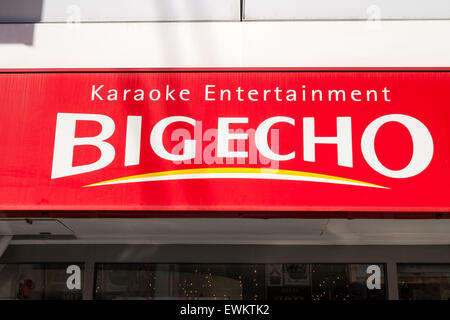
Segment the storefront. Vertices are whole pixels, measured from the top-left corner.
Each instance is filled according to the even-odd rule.
[[[229,0],[219,16],[150,20],[132,19],[132,8],[107,23],[92,19],[98,12],[88,11],[78,26],[59,22],[58,11],[45,10],[41,21],[23,25],[34,27],[31,40],[20,39],[30,31],[19,23],[0,24],[0,30],[13,29],[0,44],[0,153],[0,299],[109,300],[113,299],[256,300],[448,300],[450,296],[450,159],[450,71],[450,47],[436,38],[447,36],[450,22],[434,13],[428,13],[435,21],[382,22],[378,29],[364,21],[340,22],[270,21],[244,22],[248,19],[263,20],[267,12],[251,10],[259,5]],[[302,41],[291,41],[300,32]],[[375,40],[383,44],[380,48],[372,46]],[[231,11],[229,20],[221,15]]]
[[[448,263],[443,264],[439,254],[448,251],[446,246],[307,246],[215,245],[90,245],[31,245],[13,246],[2,259],[1,284],[1,299],[126,299],[247,300],[338,300],[343,301],[396,299],[395,294],[400,300],[448,299],[449,285]],[[74,264],[80,266],[82,278],[81,290],[69,290],[66,285],[67,277],[66,267]],[[380,267],[380,289],[368,289],[366,282],[368,277],[367,269],[370,265]]]
[[[447,129],[448,113],[440,104],[450,99],[443,89],[450,86],[448,72],[311,71],[259,72],[226,71],[221,72],[2,73],[2,86],[9,89],[2,99],[2,117],[9,124],[2,129],[4,155],[2,166],[10,173],[3,176],[4,191],[1,198],[5,218],[76,218],[89,219],[101,217],[112,219],[118,223],[132,215],[137,219],[171,216],[177,218],[251,218],[372,218],[384,215],[395,218],[428,217],[447,217],[449,189],[447,183],[449,154]],[[397,297],[401,299],[448,298],[448,255],[447,247],[431,246],[431,250],[442,250],[443,255],[431,256],[430,264],[418,255],[429,255],[428,247],[342,247],[342,255],[326,255],[338,248],[333,246],[305,247],[267,246],[267,254],[249,255],[259,246],[241,246],[236,257],[233,248],[216,244],[199,249],[193,244],[184,248],[175,246],[173,255],[160,260],[158,246],[152,245],[123,248],[119,245],[102,247],[94,242],[72,258],[70,264],[79,267],[89,289],[69,290],[65,285],[67,265],[61,263],[64,252],[79,251],[77,244],[43,246],[47,258],[34,257],[41,249],[27,245],[7,251],[3,258],[4,298],[75,298],[113,299],[117,298],[182,299],[276,299],[327,300],[384,299]],[[238,97],[218,102],[210,96],[217,91],[222,95],[228,82],[237,83]],[[313,94],[327,90],[334,101],[309,98],[305,91],[298,96],[293,87],[315,87]],[[276,94],[258,101],[256,90],[269,94],[271,84]],[[362,107],[358,97],[363,91],[373,98]],[[239,96],[248,87],[255,94],[250,101]],[[31,250],[15,262],[15,250]],[[177,258],[182,250],[193,251],[192,257]],[[410,251],[405,261],[395,259],[405,250]],[[117,96],[123,87],[132,100]],[[291,98],[285,101],[277,95],[284,90]],[[24,264],[23,257],[27,257],[40,263]],[[101,250],[105,260],[100,259],[93,251]],[[436,103],[423,108],[430,100]],[[127,259],[119,258],[129,251]],[[276,259],[273,250],[281,252]],[[362,249],[366,254],[353,254]],[[375,249],[381,253],[368,254]]]

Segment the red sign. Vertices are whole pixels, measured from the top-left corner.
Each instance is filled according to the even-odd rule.
[[[450,72],[233,72],[170,72],[0,73],[1,159],[0,210],[126,210],[315,211],[450,211]]]

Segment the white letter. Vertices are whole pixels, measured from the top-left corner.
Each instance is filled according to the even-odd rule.
[[[228,142],[231,140],[237,140],[241,139],[245,140],[248,138],[248,134],[244,133],[237,134],[233,134],[229,132],[229,123],[248,123],[248,118],[218,118],[218,142],[217,157],[235,157],[237,158],[242,157],[246,158],[249,154],[245,151],[239,151],[235,152],[233,151],[229,151],[229,146]]]
[[[170,91],[170,86],[168,85],[166,85],[166,101],[169,101],[169,99],[173,101],[175,101],[175,99],[172,95],[174,91],[175,93],[175,89],[171,90]]]
[[[351,93],[351,97],[353,101],[355,101],[360,102],[361,100],[361,98],[357,98],[356,95],[360,96],[361,94],[362,93],[358,90],[353,90]]]
[[[153,101],[158,101],[160,99],[161,95],[160,91],[158,89],[155,89],[151,90],[149,94],[149,98]],[[156,93],[156,97],[154,97],[153,93]]]
[[[385,101],[389,102],[392,101],[388,98],[387,94],[391,91],[389,90],[385,87],[383,90]]]
[[[97,98],[103,101],[103,99],[98,93],[98,91],[102,89],[104,85],[101,85],[99,88],[95,89],[95,85],[93,85],[92,88],[91,101],[94,101],[96,96],[99,97]]]
[[[189,95],[190,93],[190,91],[186,89],[184,89],[180,91],[180,96],[181,100],[185,101],[189,101],[190,99],[183,96],[185,95]]]
[[[209,91],[209,88],[213,88],[216,86],[214,85],[206,85],[205,88],[205,100],[208,101],[215,101],[215,98],[209,98],[209,93],[215,94],[214,93],[216,92],[212,91]]]
[[[295,151],[294,151],[287,155],[280,155],[273,152],[269,147],[267,141],[269,129],[276,123],[283,122],[288,123],[294,126],[295,124],[295,120],[289,117],[277,116],[279,117],[272,117],[267,119],[260,124],[257,129],[255,135],[255,141],[257,148],[262,155],[267,158],[271,160],[281,161],[294,159],[295,155]]]
[[[138,165],[140,160],[140,154],[141,134],[141,130],[142,116],[128,116],[127,121],[126,141],[125,150],[125,166]]]
[[[374,170],[383,175],[393,178],[406,178],[414,176],[425,170],[431,161],[434,150],[433,140],[431,135],[425,125],[418,120],[410,116],[399,114],[392,114],[390,115],[382,116],[371,122],[364,132],[361,141],[361,147],[363,155],[366,161]],[[391,121],[400,123],[407,128],[411,136],[413,144],[413,154],[411,160],[407,166],[400,170],[392,170],[388,169],[381,164],[376,154],[374,145],[376,134],[380,127],[386,123]]]
[[[115,125],[113,120],[105,115],[92,114],[58,113],[57,118],[55,137],[54,152],[51,179],[84,173],[101,169],[110,164],[114,159],[115,155],[115,151],[112,145],[104,141],[112,135],[115,129]],[[94,163],[72,167],[74,146],[81,145],[92,145],[97,147],[101,152],[100,158]],[[95,121],[101,123],[102,129],[99,135],[92,137],[85,137],[75,138],[76,120]]]
[[[195,158],[195,140],[186,140],[184,147],[184,153],[180,155],[170,153],[164,148],[163,143],[163,133],[167,126],[175,122],[185,122],[190,124],[195,127],[195,119],[187,117],[181,116],[173,116],[161,120],[155,125],[151,133],[150,140],[151,146],[156,154],[162,158],[167,160],[176,161],[181,161]]]
[[[81,270],[79,266],[75,265],[71,265],[66,269],[66,273],[70,275],[66,281],[66,285],[69,290],[73,290],[75,289],[80,290],[81,288]]]
[[[377,289],[381,289],[381,271],[379,266],[375,265],[371,265],[367,267],[366,273],[371,275],[367,278],[366,284],[368,289],[370,290]]]
[[[307,161],[315,162],[315,144],[321,143],[324,144],[337,144],[338,164],[342,166],[351,167],[353,166],[352,157],[352,142],[351,121],[351,117],[337,117],[337,137],[315,137],[315,129],[314,118],[308,118],[303,118],[304,152],[304,160]]]

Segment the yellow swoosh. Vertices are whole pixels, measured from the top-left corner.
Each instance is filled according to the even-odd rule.
[[[308,181],[332,183],[344,184],[355,185],[378,188],[388,189],[390,188],[366,182],[335,176],[307,172],[288,170],[271,169],[267,168],[247,168],[237,167],[230,168],[225,167],[223,168],[207,168],[187,169],[156,172],[130,176],[109,180],[99,182],[83,186],[88,187],[113,184],[130,183],[136,182],[150,181],[154,178],[161,177],[157,181],[166,180],[174,180],[172,176],[176,176],[177,180],[182,180],[183,176],[190,175],[184,179],[191,179],[194,175],[196,179],[219,178],[237,178],[258,179],[260,174],[263,179],[272,179],[302,181]]]

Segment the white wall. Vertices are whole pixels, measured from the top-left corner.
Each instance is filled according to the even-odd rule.
[[[397,19],[450,19],[450,0],[245,0],[245,5],[244,16],[246,20],[322,20],[355,19],[359,20],[372,19],[382,20]]]
[[[240,0],[125,0],[11,0],[0,0],[0,22],[36,22],[97,21],[101,22],[112,21],[201,21],[240,20]]]
[[[247,20],[299,20],[384,19],[450,19],[450,1],[446,0],[281,0],[241,0],[224,0],[80,0],[0,0],[0,22],[63,22],[71,20],[84,21],[110,21],[208,21],[231,20],[238,21],[241,17],[241,4],[243,18]]]
[[[192,22],[166,23],[86,23],[75,25],[61,23],[49,24],[0,24],[0,68],[118,68],[201,67],[205,68],[224,67],[450,67],[450,20],[429,21],[384,21],[374,25],[365,21],[315,22]]]
[[[184,0],[0,0],[0,22],[10,22],[0,24],[0,69],[33,68],[169,68],[184,67],[188,68],[247,67],[450,67],[450,0],[244,0]],[[380,10],[374,13],[367,8]],[[241,10],[245,20],[241,22]]]

